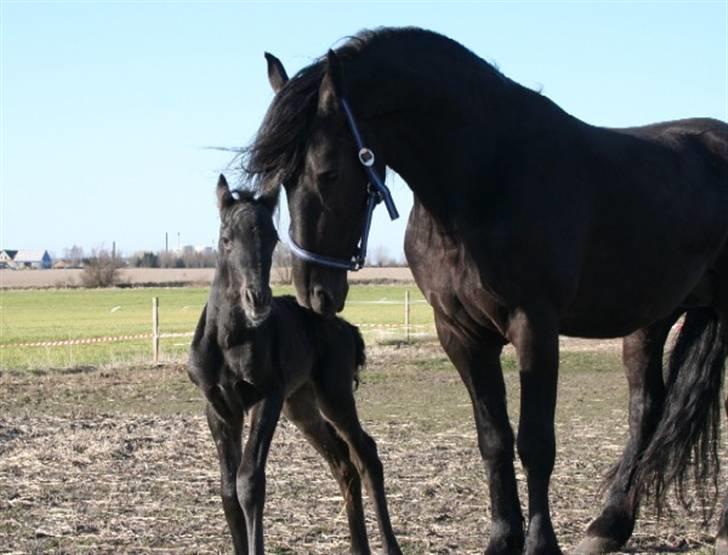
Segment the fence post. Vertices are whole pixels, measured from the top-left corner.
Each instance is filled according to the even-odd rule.
[[[159,347],[160,343],[159,332],[159,301],[158,297],[153,297],[152,302],[152,341],[153,361],[154,365],[159,363]]]
[[[410,342],[410,293],[408,289],[406,289],[405,292],[404,312],[404,316],[405,338],[406,342]]]

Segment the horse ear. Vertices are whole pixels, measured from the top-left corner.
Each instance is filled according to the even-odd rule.
[[[267,62],[267,68],[268,78],[272,88],[276,93],[285,85],[289,78],[283,65],[279,59],[273,55],[265,51],[264,55]]]
[[[322,81],[319,96],[320,100],[319,107],[330,107],[332,103],[343,96],[344,92],[343,72],[340,61],[337,54],[333,50],[329,50],[327,54],[327,63],[326,72]]]
[[[227,181],[223,174],[220,173],[216,189],[216,193],[218,204],[219,211],[232,204],[234,200],[229,188]]]

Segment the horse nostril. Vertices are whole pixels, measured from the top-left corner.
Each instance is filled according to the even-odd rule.
[[[318,305],[318,311],[324,314],[332,313],[333,302],[333,298],[331,294],[322,287],[318,286],[313,288],[313,293]]]
[[[244,291],[244,299],[248,305],[253,306],[255,306],[256,302],[256,296],[253,290],[247,287]]]
[[[272,300],[272,292],[269,287],[261,290],[249,287],[244,289],[243,294],[245,303],[253,309],[257,311],[269,306]]]

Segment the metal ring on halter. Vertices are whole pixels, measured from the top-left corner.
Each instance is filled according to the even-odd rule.
[[[359,162],[366,167],[371,167],[375,162],[375,155],[368,147],[363,147],[359,150],[358,154]]]

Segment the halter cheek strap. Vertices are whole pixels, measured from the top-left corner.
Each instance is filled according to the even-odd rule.
[[[369,180],[367,187],[367,202],[364,223],[361,236],[355,252],[350,259],[325,256],[306,249],[296,243],[289,230],[289,243],[292,253],[302,260],[333,268],[356,271],[363,267],[366,259],[367,245],[374,210],[379,203],[383,201],[392,221],[397,219],[399,215],[389,190],[375,168],[376,159],[373,151],[365,146],[358,128],[356,121],[346,98],[340,98],[340,104],[346,118],[358,151],[358,158]]]

